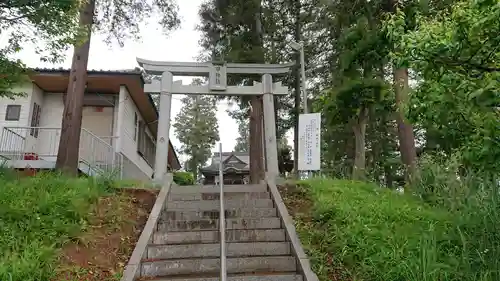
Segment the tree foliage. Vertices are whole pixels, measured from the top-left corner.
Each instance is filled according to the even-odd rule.
[[[249,145],[250,147],[249,140],[250,136],[249,131],[249,124],[248,119],[239,119],[238,121],[237,119],[238,127],[238,133],[239,135],[236,139],[236,144],[234,148],[235,153],[236,152],[249,152]]]
[[[155,18],[158,24],[162,27],[165,34],[178,27],[180,23],[177,11],[178,7],[175,0],[97,0],[96,5],[94,30],[104,34],[107,42],[116,41],[120,46],[124,45],[126,39],[140,39],[141,24],[150,23],[150,19]]]
[[[499,65],[499,3],[491,0],[403,1],[380,0],[372,1],[262,1],[260,14],[263,25],[263,51],[267,62],[282,62],[294,60],[293,52],[289,46],[298,23],[306,51],[308,83],[314,110],[322,113],[323,122],[322,135],[322,164],[325,169],[330,169],[336,176],[372,179],[388,186],[401,183],[409,164],[415,169],[415,157],[427,154],[450,156],[457,153],[462,155],[463,165],[477,169],[496,169],[495,158],[497,158],[499,115],[498,81]],[[213,54],[230,61],[244,61],[251,50],[245,48],[244,42],[251,40],[250,26],[245,25],[256,12],[238,1],[231,1],[231,9],[221,9],[221,1],[207,1],[200,11],[202,21],[200,26],[203,36],[201,43],[206,54]],[[294,125],[295,119],[293,93],[279,102],[280,108],[277,113],[278,127],[285,123],[283,133]],[[240,112],[232,115],[238,119],[245,118],[246,105],[243,101]],[[293,86],[294,77],[284,77],[284,83]],[[242,9],[249,13],[242,18]]]
[[[296,1],[284,0],[260,0],[244,1],[206,0],[200,8],[199,13],[201,21],[198,28],[202,35],[200,42],[202,49],[199,60],[223,60],[229,62],[255,62],[278,63],[289,63],[295,59],[296,53],[289,45],[294,39],[290,37],[294,29],[295,20]],[[284,97],[275,98],[275,105],[277,125],[277,135],[279,139],[295,124],[294,94],[291,87],[294,81],[293,76],[289,75],[284,77],[273,77],[276,81],[280,80],[291,89],[290,94]],[[241,111],[231,116],[238,120],[248,118],[249,102],[248,97],[235,97]],[[236,75],[229,77],[228,83],[238,85],[250,85],[254,81],[260,81],[261,77],[244,77]],[[304,17],[308,15],[307,9],[312,8],[315,1],[305,1],[299,14]],[[256,17],[260,19],[262,33],[260,37],[255,34]],[[310,59],[308,54],[314,52],[306,45],[306,60]],[[259,41],[263,44],[258,47],[254,47]]]
[[[418,16],[417,28],[411,33],[400,33],[407,21],[404,14],[398,13],[387,23],[388,29],[393,30],[393,36],[399,38],[401,52],[393,55],[399,60],[410,65],[417,75],[419,82],[411,101],[413,106],[407,111],[414,122],[421,125],[426,135],[426,146],[430,150],[450,156],[455,153],[461,153],[464,167],[499,173],[500,167],[496,160],[500,155],[500,139],[498,133],[500,129],[500,115],[498,109],[500,102],[499,90],[500,86],[500,7],[497,1],[472,0],[455,3],[450,12],[442,12],[436,17]]]
[[[69,45],[77,40],[81,32],[78,28],[77,14],[81,3],[75,0],[33,1],[9,0],[0,2],[0,34],[7,42],[6,46],[0,49],[0,96],[5,97],[13,97],[19,94],[12,91],[14,87],[28,81],[26,67],[21,60],[12,58],[20,52],[26,44],[30,44],[34,46],[36,52],[40,55],[42,60],[54,62],[60,59],[61,51],[65,50]]]
[[[12,97],[19,93],[11,92],[12,88],[27,81],[29,72],[21,60],[12,58],[27,45],[33,46],[43,62],[58,62],[63,59],[62,53],[72,45],[82,43],[87,36],[87,28],[79,26],[78,15],[81,8],[88,1],[76,0],[55,0],[49,1],[35,0],[31,1],[17,0],[9,0],[0,2],[0,33],[7,41],[7,45],[0,49],[0,75],[2,79],[0,83],[0,96],[7,96]],[[176,2],[172,0],[97,0],[94,18],[93,31],[98,32],[104,35],[108,44],[115,40],[121,47],[128,38],[138,39],[140,35],[140,25],[157,15],[158,21],[166,33],[181,24],[178,16]]]

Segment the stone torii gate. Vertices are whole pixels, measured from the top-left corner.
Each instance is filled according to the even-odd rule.
[[[148,74],[161,75],[161,81],[153,80],[151,84],[146,84],[143,89],[147,93],[160,93],[159,114],[154,177],[155,182],[162,183],[167,172],[168,149],[170,126],[172,94],[197,95],[224,95],[228,96],[263,95],[264,131],[265,166],[269,174],[274,177],[279,176],[277,149],[273,95],[286,95],[288,91],[287,87],[282,86],[281,82],[273,84],[272,75],[280,75],[288,73],[293,64],[247,64],[216,62],[197,63],[193,62],[175,62],[153,61],[137,58],[138,63]],[[227,86],[227,74],[237,74],[262,75],[262,83],[254,82],[254,86]],[[193,85],[183,85],[181,80],[173,81],[174,76],[209,76],[209,84],[201,86]]]

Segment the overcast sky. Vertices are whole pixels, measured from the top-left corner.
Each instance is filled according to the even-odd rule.
[[[138,66],[136,59],[138,57],[153,60],[176,61],[194,61],[200,50],[198,43],[200,35],[194,28],[199,21],[198,14],[198,9],[203,0],[179,0],[180,15],[182,20],[181,27],[167,37],[161,31],[160,27],[155,24],[150,24],[141,31],[142,40],[138,42],[128,41],[122,49],[116,45],[109,46],[103,42],[103,37],[94,34],[91,41],[90,55],[88,69],[116,70],[121,69],[132,69]],[[218,120],[220,136],[224,151],[233,151],[235,140],[238,136],[237,125],[235,121],[227,115],[226,110],[229,106],[227,102],[219,102],[217,116]],[[67,68],[71,67],[72,48],[67,52],[66,59],[63,63],[57,65],[40,62],[39,58],[34,52],[33,48],[27,47],[17,56],[30,67],[63,67]],[[179,111],[181,104],[181,95],[176,95],[173,100],[172,107],[172,121]],[[171,126],[170,136],[175,147],[179,149],[180,145]],[[182,78],[185,84],[190,83],[191,77],[174,77],[174,80]],[[213,150],[218,150],[218,144]]]

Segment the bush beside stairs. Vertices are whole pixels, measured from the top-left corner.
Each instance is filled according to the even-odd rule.
[[[167,203],[157,202],[161,207],[156,216],[152,210],[149,224],[154,226],[149,234],[146,226],[133,254],[122,280],[157,280],[214,281],[220,279],[220,254],[219,219],[220,194],[218,186],[178,186],[173,184],[169,191],[161,190],[165,193],[163,199],[159,195],[158,200],[163,200]],[[276,281],[316,281],[317,277],[312,278],[303,272],[304,263],[299,261],[280,214],[279,209],[267,185],[225,185],[226,245],[227,269],[227,280],[236,281],[255,281],[259,280]],[[140,255],[140,262],[132,261]],[[141,239],[148,242],[141,244]],[[309,267],[306,271],[312,273]],[[292,236],[296,236],[294,230]]]

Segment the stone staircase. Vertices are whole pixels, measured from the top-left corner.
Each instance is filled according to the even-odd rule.
[[[179,186],[173,185],[167,194],[160,194],[158,200],[164,195],[166,203],[162,205],[159,211],[151,233],[145,234],[147,225],[142,235],[148,235],[148,239],[141,237],[122,280],[138,280],[215,281],[220,279],[220,235],[219,231],[220,199],[219,186]],[[224,186],[224,196],[226,227],[226,255],[227,281],[255,281],[259,280],[276,281],[316,281],[317,277],[307,267],[304,271],[304,262],[297,254],[275,201],[267,185],[252,185]],[[307,260],[305,266],[309,267]]]

